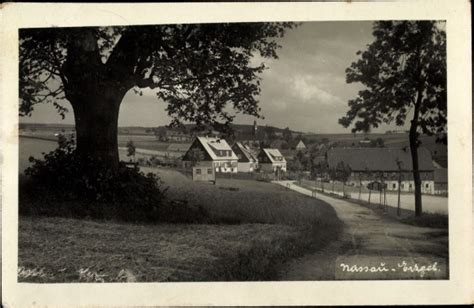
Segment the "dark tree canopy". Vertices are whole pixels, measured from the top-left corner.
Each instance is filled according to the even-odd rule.
[[[443,29],[444,23],[431,21],[384,21],[374,23],[373,32],[375,39],[368,47],[366,51],[357,53],[360,57],[357,61],[352,63],[346,71],[348,83],[360,82],[366,87],[358,93],[358,97],[349,101],[349,110],[346,116],[339,121],[343,126],[347,127],[354,123],[352,131],[368,131],[372,127],[377,127],[381,124],[394,122],[400,126],[404,125],[407,117],[417,110],[419,116],[417,120],[419,132],[430,135],[446,136],[447,101],[446,84],[446,35]]]
[[[339,181],[343,183],[346,183],[349,179],[351,175],[352,171],[349,165],[346,164],[342,161],[340,161],[335,167],[330,170],[330,177],[332,180]]]
[[[74,111],[77,139],[77,151],[102,161],[118,165],[117,130],[120,105],[126,93],[132,89],[142,96],[142,89],[148,88],[156,91],[157,97],[167,103],[167,113],[171,116],[173,125],[189,122],[197,123],[197,127],[211,127],[225,132],[235,115],[231,111],[259,117],[258,96],[260,92],[260,75],[266,67],[263,63],[257,63],[255,55],[264,58],[277,58],[278,39],[284,35],[285,30],[294,27],[293,23],[223,23],[219,24],[192,24],[87,28],[52,28],[20,30],[20,116],[29,115],[37,104],[52,102],[63,116],[67,110],[60,104],[62,98],[69,101]]]
[[[436,135],[439,141],[447,142],[447,98],[446,35],[444,29],[446,23],[435,21],[380,21],[373,24],[374,43],[369,44],[366,51],[357,53],[360,57],[346,71],[347,83],[360,82],[365,88],[359,92],[357,97],[349,101],[349,109],[346,115],[338,121],[345,127],[349,127],[353,123],[352,132],[362,131],[367,133],[371,127],[377,127],[383,123],[394,123],[400,126],[404,125],[407,118],[411,118],[410,123],[409,137],[415,187],[415,214],[419,217],[422,213],[421,182],[418,158],[419,134]]]
[[[104,84],[113,85],[117,92],[124,93],[133,88],[140,95],[140,88],[155,89],[158,97],[168,103],[167,111],[176,123],[187,121],[203,124],[213,124],[232,120],[232,115],[224,109],[229,103],[238,112],[259,116],[259,110],[256,98],[260,91],[260,79],[258,75],[266,68],[263,63],[252,63],[252,57],[256,54],[269,58],[277,58],[276,50],[280,47],[274,39],[284,35],[285,29],[293,27],[292,23],[228,23],[224,24],[196,24],[87,28],[66,28],[22,29],[20,33],[20,116],[29,115],[37,103],[54,102],[61,113],[65,111],[57,104],[60,99],[67,99],[74,105],[75,97],[86,91],[99,91]],[[91,86],[78,88],[87,80]]]

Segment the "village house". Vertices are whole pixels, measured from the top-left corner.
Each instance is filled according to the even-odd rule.
[[[291,148],[297,151],[305,151],[307,148],[303,141],[302,140],[298,140],[294,142],[291,146]]]
[[[268,148],[262,148],[260,152],[257,157],[259,163],[259,167],[261,171],[268,172],[277,172],[282,171],[286,172],[287,164],[285,157],[282,155],[278,149]]]
[[[409,147],[403,148],[336,148],[330,149],[327,153],[327,162],[329,169],[335,168],[341,162],[350,167],[351,171],[351,176],[346,184],[357,186],[360,184],[364,186],[373,181],[384,182],[387,186],[387,190],[392,191],[397,191],[398,187],[399,175],[401,175],[401,183],[400,190],[406,192],[410,192],[414,191],[414,183],[412,171],[412,160]],[[422,182],[422,193],[433,194],[435,190],[434,179],[434,169],[430,152],[425,148],[418,148],[418,154],[420,175]]]
[[[226,140],[214,137],[201,137],[197,136],[191,145],[188,150],[184,155],[182,159],[183,163],[183,167],[188,168],[196,166],[209,168],[206,172],[213,172],[213,168],[215,172],[230,173],[236,173],[238,170],[238,158],[232,150]],[[200,155],[196,155],[196,153],[200,153]]]
[[[233,152],[235,153],[238,158],[238,172],[251,172],[255,171],[258,167],[258,161],[256,156],[253,152],[250,147],[239,142],[236,142],[232,147]]]

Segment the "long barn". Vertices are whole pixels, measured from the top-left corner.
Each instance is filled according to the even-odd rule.
[[[412,161],[410,149],[406,147],[404,148],[334,148],[327,151],[327,164],[330,169],[335,168],[340,161],[351,168],[351,175],[347,184],[357,186],[360,184],[364,186],[373,181],[382,181],[387,184],[387,190],[398,190],[399,173],[401,176],[401,191],[409,192],[414,191],[414,186]],[[422,192],[425,193],[433,194],[435,190],[434,181],[434,169],[431,153],[425,148],[422,147],[418,149],[420,175],[422,182]]]

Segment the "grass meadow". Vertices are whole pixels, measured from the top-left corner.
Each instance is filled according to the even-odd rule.
[[[339,236],[342,225],[332,207],[325,203],[272,184],[252,180],[218,179],[216,185],[194,182],[187,176],[172,169],[162,168],[157,169],[143,168],[144,172],[156,172],[168,188],[167,194],[171,198],[201,206],[207,210],[213,223],[205,224],[134,224],[109,221],[98,221],[48,217],[20,217],[19,240],[19,282],[146,282],[169,281],[244,281],[277,280],[280,267],[288,260],[322,248]]]

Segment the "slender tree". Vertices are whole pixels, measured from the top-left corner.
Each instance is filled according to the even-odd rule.
[[[333,175],[334,173],[333,178],[343,184],[342,189],[343,197],[345,193],[345,185],[346,183],[349,179],[352,173],[350,166],[346,164],[342,161],[340,161],[336,166]]]
[[[418,156],[419,134],[436,135],[438,141],[446,143],[447,139],[446,47],[445,23],[434,21],[383,21],[374,23],[373,28],[374,42],[369,44],[366,51],[356,53],[361,57],[346,70],[347,83],[359,82],[366,87],[359,92],[357,97],[349,101],[349,110],[345,116],[338,121],[345,127],[349,127],[353,123],[352,131],[367,131],[372,127],[377,127],[383,123],[393,123],[400,126],[405,124],[407,118],[411,117],[409,133],[409,139],[413,169],[413,176],[415,184],[415,215],[419,217],[422,213],[421,184]]]
[[[133,160],[135,160],[136,148],[134,142],[131,140],[129,140],[126,145],[127,149],[127,156],[129,157],[133,157]]]
[[[222,23],[218,24],[192,24],[87,28],[33,28],[20,30],[20,116],[29,115],[37,104],[51,102],[63,117],[68,110],[60,103],[64,100],[69,101],[74,112],[77,140],[76,151],[102,163],[109,164],[112,170],[116,170],[118,165],[117,127],[120,105],[126,93],[132,90],[141,96],[143,88],[155,90],[158,98],[167,103],[167,112],[173,119],[171,124],[178,125],[184,121],[193,122],[199,125],[228,125],[234,117],[229,110],[259,117],[259,110],[257,98],[260,92],[260,74],[265,68],[265,64],[254,64],[255,54],[265,58],[277,58],[278,38],[282,37],[287,29],[293,27],[293,23]]]

